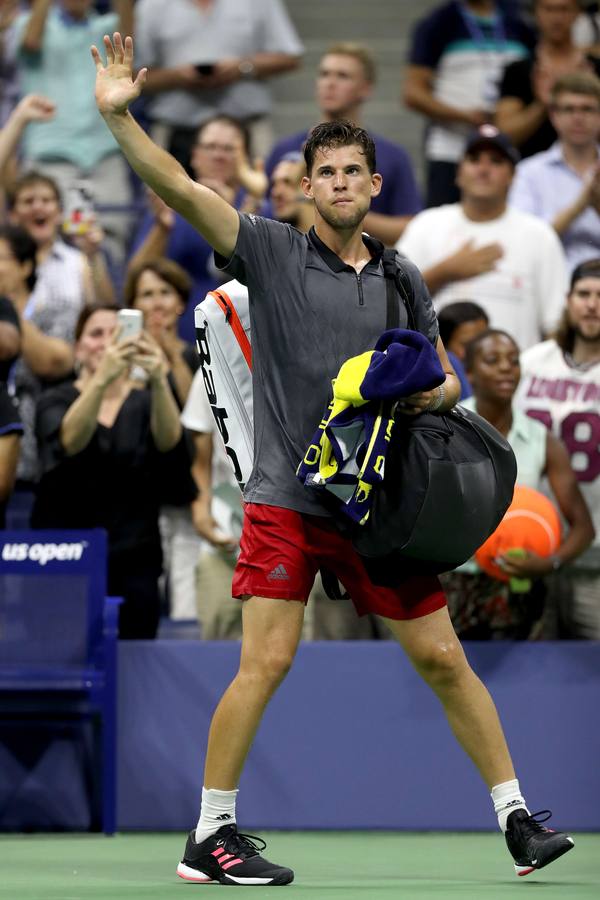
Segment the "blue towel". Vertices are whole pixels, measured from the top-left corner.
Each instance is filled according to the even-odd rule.
[[[340,508],[354,521],[363,524],[367,521],[372,500],[372,488],[383,480],[386,456],[393,427],[393,406],[395,401],[421,391],[430,390],[444,382],[446,377],[435,349],[427,339],[418,332],[402,329],[391,329],[381,335],[374,349],[345,361],[333,383],[333,398],[297,470],[297,477],[309,488],[328,491],[340,500]]]

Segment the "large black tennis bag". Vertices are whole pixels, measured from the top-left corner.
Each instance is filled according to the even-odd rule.
[[[364,560],[369,576],[374,583],[383,586],[395,586],[408,576],[416,574],[435,574],[450,570],[465,562],[496,528],[512,500],[517,468],[512,448],[500,433],[483,418],[459,405],[444,414],[425,413],[412,417],[396,413],[390,444],[387,454],[383,482],[375,489],[370,515],[365,524],[352,530],[353,544]]]

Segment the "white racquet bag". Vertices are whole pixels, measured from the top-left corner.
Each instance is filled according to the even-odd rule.
[[[210,406],[233,468],[235,476],[242,490],[250,475],[253,465],[253,449],[254,445],[253,424],[252,371],[248,290],[243,284],[233,280],[210,292],[195,309],[195,331],[200,364]]]

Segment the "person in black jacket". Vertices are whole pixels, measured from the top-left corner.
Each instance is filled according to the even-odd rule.
[[[116,310],[108,307],[88,307],[81,313],[76,330],[77,379],[52,388],[39,399],[36,426],[43,471],[32,515],[34,528],[106,528],[109,542],[108,587],[111,594],[125,597],[120,610],[120,638],[154,638],[159,618],[158,579],[163,565],[158,525],[158,512],[163,479],[171,469],[182,465],[182,454],[189,468],[176,402],[167,378],[167,363],[157,343],[145,332],[138,338],[119,341]],[[142,385],[130,376],[133,365],[145,371],[148,383]]]

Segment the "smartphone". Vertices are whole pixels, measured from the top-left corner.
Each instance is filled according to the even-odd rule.
[[[213,75],[215,67],[214,63],[203,63],[199,64],[196,64],[195,67],[199,75],[208,76]]]
[[[117,320],[120,331],[118,340],[121,342],[128,339],[138,337],[142,331],[143,325],[143,315],[140,310],[130,309],[120,309],[117,313]]]
[[[88,231],[95,218],[94,200],[92,188],[87,182],[79,182],[67,189],[65,200],[63,224],[62,225],[64,233],[71,235],[80,235]]]

